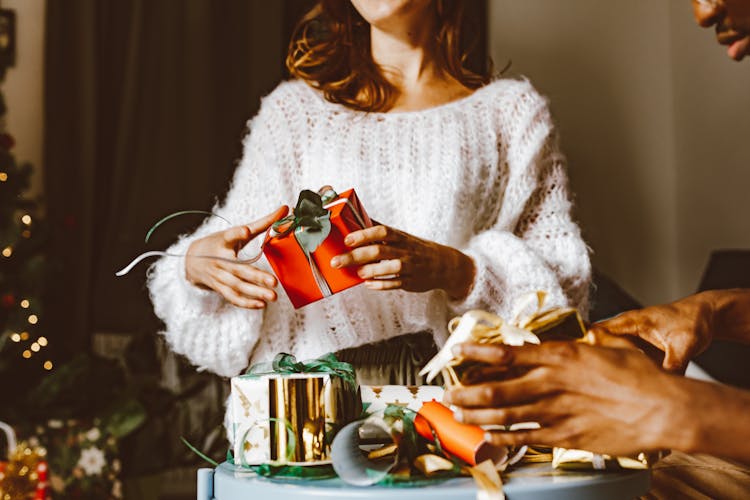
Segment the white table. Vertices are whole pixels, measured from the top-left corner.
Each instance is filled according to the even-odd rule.
[[[476,490],[473,479],[462,477],[436,482],[427,486],[411,487],[390,487],[386,486],[356,487],[345,484],[339,478],[320,480],[270,479],[260,477],[249,471],[236,471],[229,464],[222,464],[215,469],[199,469],[198,474],[198,500],[306,500],[313,499],[402,500],[475,500]],[[503,491],[509,500],[561,500],[568,499],[591,500],[598,499],[632,499],[646,493],[650,486],[650,470],[618,472],[585,472],[555,471],[547,464],[530,464],[515,468],[506,480]]]

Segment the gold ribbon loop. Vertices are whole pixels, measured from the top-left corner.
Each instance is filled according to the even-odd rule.
[[[568,307],[545,307],[547,292],[537,291],[520,296],[514,304],[512,318],[509,322],[494,314],[479,310],[473,310],[451,320],[448,326],[450,336],[441,350],[425,366],[420,372],[429,384],[442,371],[449,386],[458,382],[453,367],[463,362],[452,354],[452,349],[458,344],[471,341],[479,343],[519,346],[526,343],[537,344],[542,343],[538,335],[565,323],[568,327],[563,336],[573,338],[584,337],[585,329],[576,309]],[[571,324],[567,325],[569,318],[574,318]]]

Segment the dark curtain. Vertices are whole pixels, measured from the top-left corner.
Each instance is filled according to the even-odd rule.
[[[56,268],[46,317],[65,338],[69,352],[88,348],[92,332],[128,333],[155,330],[157,325],[145,290],[145,265],[121,279],[113,273],[146,248],[143,239],[148,228],[161,217],[177,210],[207,209],[225,193],[240,152],[246,120],[256,112],[260,96],[270,91],[281,77],[285,44],[282,33],[283,15],[280,3],[242,0],[69,0],[48,2],[46,32],[45,117],[45,186]],[[187,219],[165,225],[147,249],[164,248],[180,233],[199,223],[199,218]]]

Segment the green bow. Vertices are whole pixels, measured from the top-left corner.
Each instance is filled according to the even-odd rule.
[[[282,238],[293,232],[294,236],[313,267],[313,263],[311,255],[329,235],[331,230],[330,213],[324,208],[322,199],[319,194],[309,190],[303,190],[300,194],[293,214],[278,221],[273,225],[273,229],[278,233],[278,237]],[[316,276],[315,269],[313,272],[324,296],[330,295],[327,284],[321,284],[322,276]],[[282,230],[287,224],[286,228]]]
[[[324,227],[321,219],[327,216],[329,213],[323,206],[323,200],[319,194],[309,190],[304,190],[300,192],[297,204],[292,214],[274,223],[273,228],[279,233],[279,237],[284,237],[301,227],[311,231],[322,231]],[[283,231],[279,229],[289,224]]]
[[[328,374],[339,377],[351,387],[356,389],[356,378],[354,368],[350,363],[339,361],[333,353],[329,353],[316,359],[305,361],[306,362],[297,361],[296,357],[287,353],[279,353],[274,358],[272,362],[263,362],[252,365],[246,372],[246,374],[255,376],[275,374],[318,373]]]

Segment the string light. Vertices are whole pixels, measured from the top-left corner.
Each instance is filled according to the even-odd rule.
[[[2,255],[7,258],[11,256],[13,252],[13,250],[11,246],[6,246],[2,251]]]
[[[36,342],[35,342],[31,344],[30,349],[34,352],[38,352],[41,348],[41,346]]]
[[[30,225],[32,221],[32,219],[30,215],[28,214],[26,214],[21,217],[22,224],[23,223],[26,225]]]
[[[31,351],[27,349],[28,350],[24,350],[22,354],[23,358],[28,359],[32,356],[32,355]]]
[[[21,341],[25,341],[29,339],[29,333],[25,331],[20,334]]]
[[[29,308],[30,306],[30,302],[28,299],[24,299],[20,302],[20,306],[25,309]]]
[[[10,338],[11,338],[12,341],[17,343],[21,341],[21,336],[17,333],[13,333]]]
[[[0,182],[4,182],[7,181],[8,178],[8,174],[4,172],[0,172]]]
[[[52,370],[53,366],[53,364],[51,361],[47,360],[43,365],[44,369],[50,371],[48,370]]]
[[[43,347],[47,346],[48,342],[48,341],[45,336],[44,338],[43,336],[37,339],[37,343],[41,346]]]
[[[21,236],[27,239],[31,237],[31,231],[27,230],[22,231]]]
[[[32,314],[31,316],[30,314],[27,320],[28,322],[29,323],[33,325],[37,324],[38,320],[38,318],[36,315]]]

